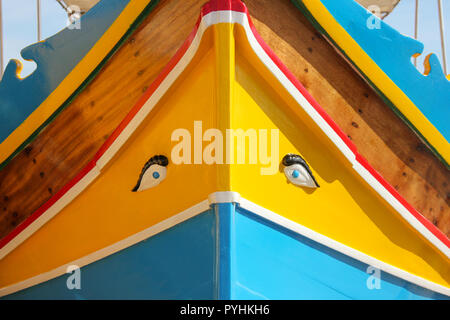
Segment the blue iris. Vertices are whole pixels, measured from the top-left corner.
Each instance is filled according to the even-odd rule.
[[[300,174],[298,170],[293,170],[292,175],[294,178],[298,178]]]
[[[154,173],[152,174],[155,179],[157,179],[161,176],[160,175],[159,173],[155,171],[156,172],[152,172]]]

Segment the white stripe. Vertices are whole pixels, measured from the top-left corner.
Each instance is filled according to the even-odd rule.
[[[3,247],[0,251],[0,260],[13,250],[24,241],[56,215],[74,199],[100,174],[100,170],[96,167],[95,167],[87,173],[83,178],[70,189],[70,191],[65,194],[58,200],[47,210],[38,218],[25,229]]]
[[[204,16],[199,26],[198,31],[191,45],[177,65],[163,82],[155,93],[155,98],[151,97],[128,126],[98,162],[100,168],[103,168],[126,141],[153,108],[155,105],[187,66],[194,56],[197,50],[205,30],[212,25],[220,23],[236,23],[243,26],[250,44],[255,53],[271,72],[305,111],[332,141],[349,161],[357,173],[373,188],[404,218],[421,234],[445,255],[450,258],[450,249],[438,238],[410,213],[399,201],[366,170],[357,162],[356,157],[352,150],[348,147],[342,139],[317,111],[278,67],[267,54],[256,39],[250,27],[247,14],[233,11],[215,11]]]
[[[392,194],[388,192],[382,184],[368,171],[359,163],[357,161],[353,166],[356,172],[358,172],[363,179],[389,203],[406,221],[421,234],[435,246],[445,255],[450,259],[450,249],[429,230],[413,215],[409,211],[409,210],[400,203]]]
[[[53,279],[66,273],[69,266],[75,265],[81,268],[82,267],[104,258],[149,238],[162,232],[193,217],[210,209],[208,200],[204,200],[198,204],[153,226],[148,228],[125,239],[86,256],[45,273],[39,275],[0,289],[0,297],[5,296],[41,283]]]
[[[217,192],[210,195],[207,199],[192,207],[155,225],[125,239],[91,254],[50,271],[9,286],[0,289],[0,297],[5,296],[41,283],[53,279],[66,273],[68,266],[75,265],[81,268],[82,267],[102,259],[158,234],[170,228],[210,209],[214,204],[221,203],[226,199],[230,199],[232,203],[237,203],[240,207],[265,219],[334,250],[354,259],[366,264],[377,268],[396,277],[432,291],[440,293],[444,295],[450,296],[450,289],[410,273],[386,263],[336,241],[299,224],[243,198],[237,192]]]
[[[356,157],[352,150],[347,146],[341,138],[327,122],[322,117],[280,69],[276,65],[260,45],[252,32],[245,14],[241,13],[233,12],[237,17],[232,20],[242,25],[246,32],[250,45],[260,59],[278,80],[287,90],[322,130],[333,142],[350,162],[357,173],[395,209],[404,218],[421,234],[445,255],[450,259],[450,249],[418,220],[381,184],[366,170],[357,162]]]
[[[193,41],[191,45],[177,64],[170,72],[153,94],[110,147],[98,161],[96,167],[90,172],[39,218],[13,240],[0,250],[0,259],[16,247],[66,206],[99,175],[101,170],[113,157],[145,118],[190,62],[197,51],[204,32],[209,26],[219,23],[237,23],[243,26],[250,44],[257,55],[266,66],[308,114],[332,141],[352,164],[355,171],[419,232],[449,258],[450,256],[450,249],[422,224],[391,194],[366,170],[356,161],[356,157],[351,150],[291,82],[264,51],[252,33],[246,14],[238,12],[224,11],[210,13],[203,17]]]

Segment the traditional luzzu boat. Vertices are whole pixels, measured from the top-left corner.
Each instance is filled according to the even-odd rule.
[[[368,30],[366,20],[374,16],[353,1],[308,0],[283,1],[197,0],[115,0],[101,1],[81,17],[81,30],[65,30],[22,51],[23,57],[37,62],[37,71],[21,80],[19,62],[10,61],[0,86],[0,296],[4,299],[448,299],[450,295],[450,235],[448,113],[449,84],[435,56],[428,58],[427,78],[411,65],[411,56],[421,52],[419,43],[401,35],[378,19],[382,29]],[[381,39],[392,39],[391,44],[379,45]]]

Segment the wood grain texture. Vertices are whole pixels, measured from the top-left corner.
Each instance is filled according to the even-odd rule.
[[[202,5],[207,0],[162,0],[155,9],[89,85],[36,139],[0,172],[0,239],[30,215],[75,176],[87,163],[128,112],[187,37],[194,26]],[[273,50],[320,104],[355,143],[359,151],[399,192],[409,202],[449,236],[450,232],[450,185],[450,173],[428,150],[415,135],[370,88],[342,58],[315,30],[298,9],[287,0],[278,1],[262,0],[245,0],[258,32]]]
[[[314,28],[303,15],[290,1],[277,1],[276,5],[270,0],[245,1],[258,31],[275,53],[355,144],[360,152],[369,162],[404,198],[448,236],[450,236],[450,172],[429,150],[406,124],[399,118],[393,112],[340,55]],[[270,6],[270,10],[263,9]]]
[[[194,27],[202,5],[205,1],[190,0],[176,1],[166,1],[162,0],[122,47],[105,66],[95,79],[35,140],[0,172],[0,238],[2,238],[34,212],[78,173],[93,157],[96,152],[133,106],[186,39]]]

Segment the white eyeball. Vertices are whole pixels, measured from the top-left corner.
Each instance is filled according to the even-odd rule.
[[[318,188],[319,186],[310,169],[306,162],[301,156],[293,154],[288,154],[283,158],[282,162],[284,166],[284,173],[288,180],[292,183],[299,186],[311,188]]]
[[[309,173],[308,173],[306,169],[299,164],[295,164],[284,168],[284,172],[289,181],[296,185],[312,188],[317,188],[316,184]]]
[[[158,155],[151,158],[145,165],[141,173],[137,184],[132,191],[135,192],[140,192],[157,186],[166,178],[168,161],[167,157]]]

